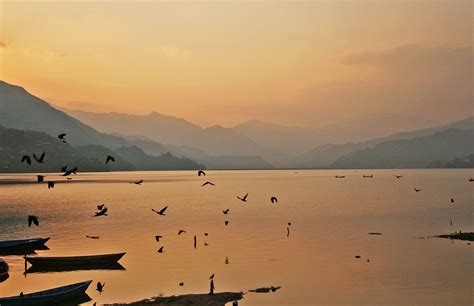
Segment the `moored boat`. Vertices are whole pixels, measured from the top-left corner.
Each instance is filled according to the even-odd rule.
[[[51,238],[31,238],[33,239],[13,240],[0,241],[0,252],[6,252],[20,250],[25,249],[29,249],[34,250],[35,248],[39,248],[44,246],[44,244]]]
[[[0,305],[5,306],[16,306],[23,305],[21,306],[38,305],[63,305],[72,299],[79,298],[87,295],[85,293],[92,281],[88,280],[83,282],[73,284],[56,288],[29,294],[21,294],[17,296],[2,298],[0,298]]]
[[[78,256],[56,257],[43,257],[38,256],[30,257],[26,256],[25,259],[27,262],[34,266],[53,266],[57,267],[62,266],[77,266],[98,265],[111,264],[116,263],[127,253],[117,253],[113,254],[94,255],[84,256]]]
[[[0,282],[2,282],[9,278],[9,273],[8,275],[9,270],[9,266],[8,265],[4,260],[0,258]]]

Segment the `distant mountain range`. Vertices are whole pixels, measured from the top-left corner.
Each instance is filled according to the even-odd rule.
[[[163,154],[159,156],[151,156],[145,153],[136,146],[126,147],[121,147],[114,150],[98,145],[93,145],[73,146],[47,134],[42,132],[11,129],[0,127],[0,172],[61,172],[62,166],[68,166],[69,169],[76,167],[81,171],[93,172],[98,171],[152,170],[178,170],[201,169],[205,167],[188,159],[178,158],[168,153]],[[45,156],[44,163],[38,163],[32,159],[31,165],[21,161],[23,155],[27,155],[32,156],[34,153],[38,156],[45,152]],[[104,163],[108,155],[115,156],[115,162]]]
[[[0,172],[50,171],[59,172],[62,165],[78,166],[84,171],[139,170],[199,169],[206,167],[189,159],[174,156],[166,152],[162,145],[141,139],[128,140],[124,138],[101,133],[65,113],[54,108],[46,102],[30,94],[22,88],[0,81],[0,123],[1,127],[0,148],[0,155],[2,159],[0,166]],[[48,163],[27,165],[19,162],[23,154],[40,153],[46,151]],[[116,156],[116,163],[104,165],[106,155]],[[66,132],[67,144],[62,143],[56,136]],[[140,147],[142,146],[151,151],[155,151],[157,156],[146,154]],[[147,159],[143,162],[136,163],[141,158]],[[137,154],[134,158],[133,153]]]
[[[118,155],[134,169],[148,168],[152,164],[161,169],[168,169],[166,165],[152,158],[159,157],[163,160],[175,158],[173,166],[180,169],[200,167],[206,167],[210,169],[260,169],[283,168],[359,168],[372,167],[376,168],[399,167],[427,167],[438,161],[446,161],[457,158],[463,158],[474,152],[469,132],[474,130],[474,117],[441,126],[392,134],[386,136],[367,139],[372,127],[363,127],[354,121],[352,132],[349,126],[344,125],[313,128],[291,127],[251,120],[231,128],[216,126],[204,128],[182,119],[153,112],[147,115],[134,115],[115,113],[93,113],[64,109],[58,110],[42,100],[30,94],[20,87],[0,82],[0,125],[10,128],[43,132],[53,137],[63,132],[67,133],[68,143],[76,147],[96,145],[111,150]],[[396,119],[392,116],[385,119],[389,122]],[[431,154],[429,150],[437,150],[439,154]],[[374,131],[372,135],[380,135],[381,131]]]
[[[331,166],[335,168],[424,168],[429,166],[433,161],[453,159],[460,156],[466,156],[473,153],[474,145],[474,130],[469,130],[465,131],[456,129],[448,129],[431,135],[407,139],[402,139],[390,140],[379,143],[369,148],[359,149],[351,152],[337,159]]]

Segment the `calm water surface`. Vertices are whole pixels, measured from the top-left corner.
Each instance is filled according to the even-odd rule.
[[[416,239],[422,237],[457,231],[473,231],[473,184],[467,181],[474,173],[469,170],[278,171],[207,171],[207,177],[197,177],[196,172],[154,172],[80,173],[72,180],[49,190],[42,184],[0,184],[0,240],[33,237],[51,237],[46,251],[37,251],[39,255],[50,256],[95,254],[124,251],[128,254],[120,261],[126,271],[90,271],[24,274],[24,261],[18,256],[4,257],[11,267],[10,279],[0,284],[0,296],[16,295],[89,279],[106,283],[105,291],[101,296],[91,287],[88,291],[89,296],[99,303],[134,301],[161,294],[172,295],[207,292],[209,288],[208,276],[215,272],[215,291],[242,291],[270,285],[283,286],[277,293],[265,294],[248,293],[238,305],[319,305],[323,304],[422,305],[469,305],[473,304],[474,264],[472,246],[464,242],[439,239]],[[0,175],[0,181],[33,180],[34,174]],[[108,217],[91,218],[100,202],[110,208]],[[29,213],[40,216],[40,227],[27,228],[26,217]],[[151,208],[158,209],[168,205],[167,215],[163,217],[152,212]],[[235,198],[249,192],[247,205]],[[127,181],[144,179],[143,186],[131,185]],[[205,180],[213,181],[217,186],[200,187]],[[279,202],[275,205],[270,203],[270,196],[278,196]],[[290,236],[286,236],[287,222],[292,222]],[[159,234],[164,236],[163,241],[157,244],[154,237]],[[100,236],[99,240],[86,239],[85,235]],[[368,232],[382,232],[383,236],[370,236]],[[193,248],[193,235],[198,239],[197,249]],[[166,253],[157,253],[159,246],[164,246]],[[177,235],[178,229],[185,229],[187,234]],[[373,178],[362,178],[362,174],[374,174]],[[335,179],[334,175],[346,175],[346,179]],[[226,216],[221,212],[228,207],[231,212]],[[422,188],[423,192],[415,193],[413,187]],[[398,181],[392,174],[404,175]],[[46,179],[63,179],[51,176]]]

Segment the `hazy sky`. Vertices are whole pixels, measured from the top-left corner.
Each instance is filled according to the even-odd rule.
[[[227,126],[252,118],[287,124],[317,126],[365,116],[408,116],[421,121],[444,122],[472,114],[472,1],[444,0],[367,0],[284,2],[278,1],[189,1],[185,2],[131,1],[0,1],[0,79],[23,86],[33,93],[61,106],[95,112],[113,111],[145,114],[153,111],[182,117],[203,125],[221,124]]]

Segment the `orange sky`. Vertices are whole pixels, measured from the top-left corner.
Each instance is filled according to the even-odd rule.
[[[61,106],[96,112],[114,111],[144,114],[153,111],[182,117],[203,125],[221,124],[227,126],[252,118],[287,124],[317,126],[372,114],[407,114],[417,110],[423,113],[423,119],[438,121],[455,119],[472,110],[472,71],[468,70],[472,56],[472,1],[399,0],[336,1],[322,0],[295,3],[270,1],[254,2],[224,1],[218,2],[192,1],[177,3],[150,1],[123,1],[118,3],[110,1],[0,1],[0,79],[23,86],[33,93]]]

